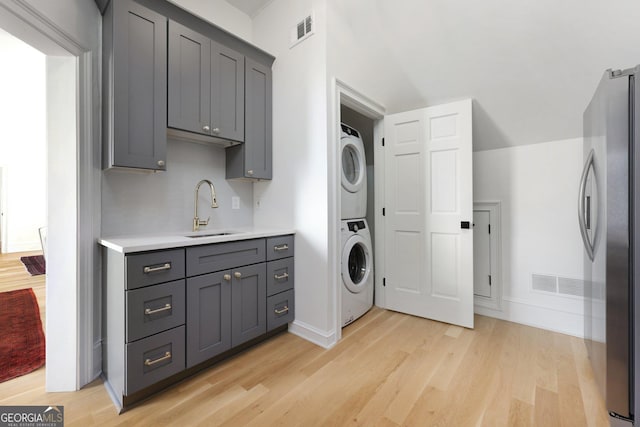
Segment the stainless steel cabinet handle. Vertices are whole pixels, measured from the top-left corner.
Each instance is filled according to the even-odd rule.
[[[148,309],[150,308],[145,309],[144,314],[146,315],[150,315],[158,313],[165,311],[171,310],[172,308],[171,304],[166,303],[165,306],[157,309]]]
[[[229,274],[224,274],[223,279],[226,281],[230,281],[231,279],[231,275]]]
[[[144,363],[145,366],[152,366],[163,361],[167,360],[172,358],[171,352],[165,352],[165,355],[159,358],[154,360],[148,359],[145,360]]]
[[[241,278],[242,276],[241,272],[234,272],[234,277],[237,278]]]
[[[160,271],[167,270],[171,269],[171,263],[164,263],[163,265],[155,267],[148,266],[144,267],[143,272],[146,274]]]
[[[158,162],[157,160],[157,165],[160,167],[164,167],[165,165],[165,161],[161,160],[159,160]]]
[[[286,306],[284,306],[282,310],[275,309],[274,312],[279,315],[282,314],[287,313],[289,310],[290,309]]]
[[[287,279],[289,277],[288,273],[284,273],[281,275],[274,275],[274,279],[279,280]]]
[[[204,132],[210,132],[210,127],[208,125],[204,125],[206,126],[202,126],[204,127],[202,128]]]
[[[254,173],[254,171],[252,170],[248,170],[247,173],[247,175],[252,176]]]
[[[217,128],[213,128],[212,133],[217,134],[221,133],[220,132],[220,129],[216,127]]]
[[[585,249],[591,261],[594,261],[594,249],[587,232],[585,211],[587,207],[587,204],[585,195],[587,182],[589,171],[593,167],[594,159],[594,150],[592,149],[589,154],[585,163],[580,182],[578,204],[578,212],[579,226]]]
[[[289,248],[287,244],[283,244],[283,245],[274,246],[274,251],[284,251],[289,249]]]

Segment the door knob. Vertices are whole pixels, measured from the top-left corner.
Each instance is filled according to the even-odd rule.
[[[206,126],[202,126],[204,127],[202,128],[204,132],[210,132],[210,127],[208,125],[204,125]]]
[[[213,128],[212,132],[215,134],[219,134],[220,133],[220,129],[216,127],[217,128]]]
[[[157,163],[158,167],[163,167],[165,166],[165,162],[162,160],[158,160]]]
[[[252,170],[248,170],[247,173],[250,177],[251,176],[254,174],[254,171]]]
[[[239,279],[239,278],[243,277],[242,276],[241,272],[234,272],[234,277]]]
[[[226,281],[230,281],[231,279],[231,275],[229,274],[224,274],[223,279]]]

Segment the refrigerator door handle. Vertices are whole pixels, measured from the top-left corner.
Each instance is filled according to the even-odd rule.
[[[586,220],[586,215],[590,216],[590,212],[586,213],[586,209],[591,209],[590,203],[587,202],[587,198],[585,197],[587,181],[589,172],[593,167],[594,157],[594,150],[592,149],[589,154],[585,163],[581,178],[579,190],[578,211],[579,226],[585,249],[591,261],[594,261],[594,247],[588,235]]]

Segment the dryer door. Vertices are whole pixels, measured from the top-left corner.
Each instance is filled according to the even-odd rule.
[[[359,293],[364,290],[372,269],[370,249],[365,239],[359,235],[355,234],[348,239],[343,249],[342,260],[342,274],[343,282],[348,290],[354,293]]]
[[[348,191],[352,193],[356,192],[362,189],[363,184],[366,178],[366,167],[364,150],[360,140],[349,136],[341,138],[342,180],[342,186]]]

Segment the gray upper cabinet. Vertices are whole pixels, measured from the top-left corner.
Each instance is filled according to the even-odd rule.
[[[104,168],[123,167],[156,170],[164,170],[166,161],[167,96],[167,19],[162,15],[146,8],[131,0],[110,1],[105,13],[103,23],[103,43],[104,121],[103,126]]]
[[[210,40],[174,21],[169,21],[169,54],[168,73],[169,77],[168,88],[168,126],[174,128],[192,132],[209,134],[208,130],[211,124],[211,105],[210,101],[211,83],[210,75],[211,65],[211,57]]]
[[[240,142],[244,141],[244,56],[211,40],[204,36],[174,21],[169,21],[168,86],[168,124],[171,128],[214,137]]]
[[[226,160],[227,164],[226,179],[272,179],[272,69],[247,57],[245,67],[245,144],[226,148]]]
[[[212,97],[211,105],[212,113],[213,135],[237,141],[244,141],[245,133],[245,57],[231,49],[212,41],[211,46],[212,70],[211,75]]]

